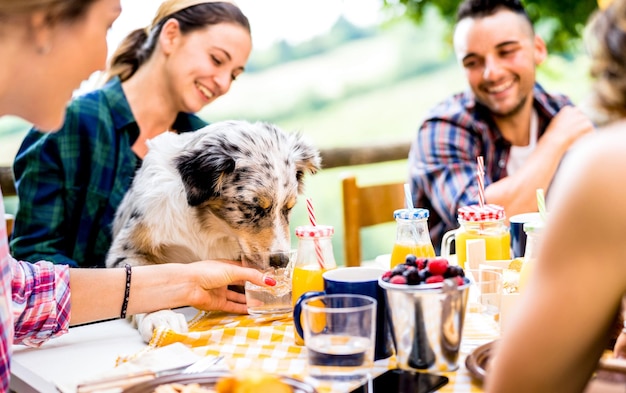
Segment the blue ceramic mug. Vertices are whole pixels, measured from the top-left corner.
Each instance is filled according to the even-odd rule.
[[[393,353],[393,344],[386,306],[384,291],[378,284],[378,280],[386,270],[380,268],[360,267],[345,267],[327,271],[323,275],[324,286],[325,290],[323,292],[317,291],[310,291],[303,294],[297,301],[294,307],[294,326],[302,338],[303,332],[301,321],[302,305],[303,301],[312,297],[327,294],[355,294],[369,296],[377,300],[376,335],[375,360],[384,359],[390,357]]]

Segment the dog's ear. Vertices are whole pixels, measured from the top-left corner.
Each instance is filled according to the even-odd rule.
[[[185,188],[188,203],[192,206],[198,206],[212,197],[218,194],[220,180],[225,173],[233,173],[236,163],[234,159],[210,147],[205,146],[202,148],[198,148],[184,152],[174,160],[174,164],[180,175]]]
[[[291,134],[292,138],[292,150],[294,154],[296,166],[296,176],[298,183],[298,191],[301,195],[304,190],[304,177],[308,174],[314,174],[321,169],[321,157],[318,150],[310,143],[304,139],[300,133]]]

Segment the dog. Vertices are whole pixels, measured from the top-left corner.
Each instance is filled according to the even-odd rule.
[[[290,249],[290,215],[299,195],[304,192],[304,176],[314,174],[321,169],[321,158],[318,150],[299,133],[286,133],[270,122],[224,121],[212,124],[194,132],[179,134],[167,132],[148,141],[149,150],[116,212],[113,224],[113,240],[106,259],[106,267],[137,266],[175,262],[186,263],[210,259],[239,260],[242,253],[268,252]],[[165,325],[177,330],[186,330],[186,321],[172,311],[165,310],[135,319],[145,341],[149,341],[156,325]]]

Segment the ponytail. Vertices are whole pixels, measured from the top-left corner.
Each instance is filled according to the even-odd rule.
[[[122,82],[127,81],[150,56],[154,48],[155,41],[154,37],[149,37],[144,28],[133,31],[121,42],[112,56],[107,69],[105,81],[107,82],[118,76]]]

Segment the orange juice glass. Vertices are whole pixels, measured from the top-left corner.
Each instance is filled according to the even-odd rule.
[[[467,259],[466,244],[466,240],[477,239],[484,239],[485,243],[487,260],[506,260],[511,259],[510,244],[510,233],[506,223],[506,216],[503,207],[492,204],[487,204],[482,207],[478,205],[470,205],[462,207],[458,209],[458,221],[460,225],[458,229],[447,232],[442,239],[442,256],[449,256],[452,239],[455,241],[457,261],[458,265],[465,268],[465,263]]]
[[[396,239],[391,253],[390,268],[393,268],[399,264],[404,263],[407,255],[412,254],[418,257],[435,257],[435,253],[429,233],[427,222],[429,215],[429,210],[421,208],[416,208],[412,209],[399,209],[394,212],[394,217],[397,223],[396,232]]]
[[[300,226],[296,228],[295,233],[299,240],[298,245],[296,260],[292,273],[292,304],[294,305],[305,292],[312,291],[324,291],[323,273],[329,270],[337,268],[332,247],[332,236],[334,233],[334,227],[318,225],[316,226]],[[304,345],[303,338],[299,336],[298,332],[294,329],[295,341],[296,345]]]

